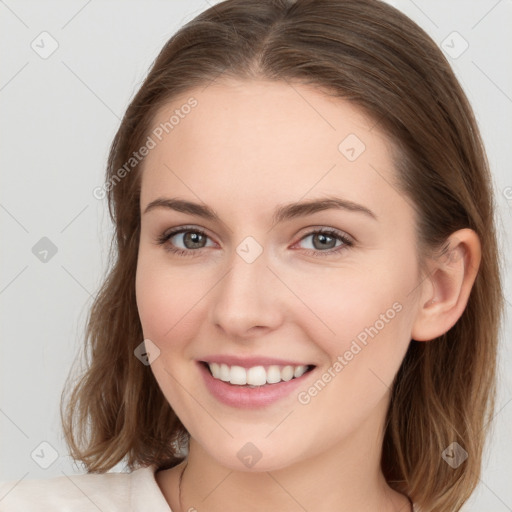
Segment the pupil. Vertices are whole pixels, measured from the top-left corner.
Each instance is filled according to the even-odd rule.
[[[184,240],[185,245],[188,246],[187,241],[191,241],[192,245],[197,244],[201,247],[200,242],[201,244],[201,239],[204,236],[199,233],[189,232],[188,231],[185,235]],[[195,247],[196,246],[192,247],[195,248]]]
[[[330,240],[335,242],[334,238],[328,235],[320,233],[316,235],[321,242],[319,248],[314,242],[314,245],[316,249],[320,248],[321,249],[326,247],[326,241],[328,244],[329,238]],[[331,248],[333,247],[328,247]]]

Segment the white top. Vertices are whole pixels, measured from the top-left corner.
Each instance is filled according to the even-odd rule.
[[[39,512],[96,512],[100,511],[111,512],[172,512],[155,479],[156,466],[152,465],[132,471],[131,473],[117,472],[98,474],[93,473],[49,478],[17,481],[15,480],[0,482],[0,512],[29,512],[37,510]],[[420,511],[414,506],[414,511]]]
[[[149,466],[135,470],[130,473],[115,472],[98,474],[92,473],[49,478],[17,481],[15,480],[0,482],[0,512],[29,512],[37,510],[39,512],[96,512],[100,511],[111,512],[172,512],[155,479],[156,466]]]

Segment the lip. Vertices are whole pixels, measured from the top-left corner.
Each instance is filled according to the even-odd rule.
[[[290,396],[293,392],[299,388],[310,375],[315,372],[316,367],[299,377],[286,382],[282,381],[280,383],[251,388],[242,386],[233,385],[220,380],[213,377],[204,361],[198,361],[197,364],[206,386],[211,395],[222,403],[235,408],[254,409],[266,407]],[[237,364],[246,368],[254,366],[269,364],[284,364],[275,359],[255,358],[247,358],[242,360],[232,357],[224,359],[208,358],[208,362],[218,362],[233,365]],[[225,361],[232,361],[237,359],[237,362],[229,363]],[[289,363],[293,366],[298,366],[301,364]],[[260,364],[254,364],[253,360],[258,362]],[[245,365],[240,364],[241,360]],[[285,361],[285,365],[289,364]]]
[[[231,366],[239,366],[247,369],[256,366],[269,366],[273,365],[284,366],[307,366],[313,364],[309,362],[300,362],[276,358],[271,358],[263,356],[240,357],[224,355],[212,355],[201,359],[200,362],[224,364]]]

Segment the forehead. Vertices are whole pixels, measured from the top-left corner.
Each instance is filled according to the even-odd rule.
[[[260,210],[275,203],[297,200],[308,195],[317,197],[326,193],[340,192],[348,199],[371,204],[376,212],[385,207],[384,202],[399,194],[391,184],[394,175],[390,141],[378,129],[374,120],[345,100],[329,96],[312,86],[285,82],[224,80],[201,88],[195,88],[175,98],[159,111],[154,120],[152,136],[156,144],[144,159],[141,198],[141,206],[165,193],[221,202],[229,197],[233,209],[237,204],[246,210],[252,207]]]

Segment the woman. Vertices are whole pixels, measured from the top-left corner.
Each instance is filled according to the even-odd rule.
[[[3,501],[4,506],[58,510],[73,502],[73,510],[134,508],[179,512],[197,510],[458,511],[477,485],[487,425],[494,407],[495,363],[502,302],[490,173],[473,112],[447,61],[432,40],[412,20],[378,0],[270,1],[227,0],[203,12],[169,39],[126,113],[111,148],[105,187],[115,228],[114,264],[92,308],[87,331],[89,366],[62,408],[64,430],[73,458],[84,463],[89,474],[19,484]],[[105,473],[124,459],[132,474]]]

